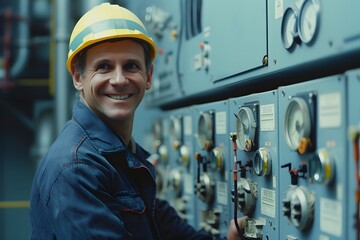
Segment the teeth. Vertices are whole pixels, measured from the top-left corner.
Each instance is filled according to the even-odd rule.
[[[108,94],[110,95],[106,95],[109,97],[116,100],[122,100],[126,99],[130,97],[130,94],[124,95],[120,95]]]

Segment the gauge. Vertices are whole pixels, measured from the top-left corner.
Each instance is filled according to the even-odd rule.
[[[162,138],[162,128],[161,123],[160,121],[156,121],[152,126],[152,132],[154,143],[154,147],[157,151],[159,147],[160,147]]]
[[[290,101],[287,107],[285,117],[285,139],[288,146],[291,150],[297,150],[300,145],[301,141],[305,138],[310,138],[311,128],[310,113],[309,108],[307,104],[303,98],[299,97],[293,97]]]
[[[254,158],[254,162],[253,167],[256,174],[256,175],[261,176],[268,176],[271,172],[272,161],[270,153],[264,148],[259,148],[255,154]]]
[[[325,185],[331,183],[334,178],[335,174],[335,162],[332,156],[330,156],[328,152],[324,149],[319,149],[316,153],[314,159],[311,160],[309,164],[309,168],[310,176],[313,181],[317,183],[321,183]]]
[[[317,31],[319,23],[319,4],[317,0],[306,0],[303,4],[300,10],[298,24],[298,29],[300,38],[302,42],[307,43],[311,42],[313,39]]]
[[[163,144],[159,146],[159,151],[160,159],[164,162],[166,162],[168,157],[168,150],[166,146],[166,145]]]
[[[298,33],[298,25],[297,20],[298,22],[297,14],[293,8],[289,7],[290,8],[287,8],[282,19],[281,34],[282,41],[284,48],[289,49],[293,46],[295,42],[295,38],[297,37]]]
[[[182,132],[183,130],[182,126],[181,119],[180,117],[171,117],[170,128],[170,132],[172,139],[172,144],[174,149],[177,150],[178,150],[181,144],[182,140],[181,141],[182,136]]]
[[[181,170],[175,168],[175,169],[172,170],[170,174],[170,183],[169,183],[172,188],[172,189],[177,197],[179,197],[182,195],[183,185],[183,178]]]
[[[214,144],[213,140],[214,134],[213,130],[214,124],[213,117],[212,113],[206,112],[205,113],[201,113],[201,114],[198,121],[198,143],[201,148],[209,151],[213,148]]]
[[[209,158],[210,162],[210,167],[214,170],[223,171],[224,169],[224,153],[222,149],[217,147],[215,148],[214,148],[210,154]]]
[[[237,116],[237,123],[236,121],[238,135],[237,142],[238,148],[242,150],[249,151],[252,149],[254,142],[255,138],[256,126],[257,126],[253,111],[248,107],[241,107]]]
[[[237,188],[238,198],[238,204],[239,210],[243,213],[247,215],[250,215],[254,210],[256,204],[257,194],[257,183],[250,180],[251,179],[240,178]]]
[[[180,148],[180,154],[182,161],[182,162],[184,166],[188,166],[189,162],[189,160],[190,156],[188,147],[184,145],[183,144]]]
[[[203,202],[208,203],[208,204],[213,202],[215,195],[215,183],[210,175],[206,173],[205,173],[200,176],[200,180],[199,182],[195,184],[195,191],[197,195]]]

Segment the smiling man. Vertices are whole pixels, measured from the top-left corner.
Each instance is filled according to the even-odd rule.
[[[93,8],[82,17],[74,27],[70,40],[67,67],[72,76],[74,86],[78,92],[79,98],[74,104],[72,119],[68,122],[39,165],[34,178],[30,202],[30,217],[32,228],[32,239],[54,239],[75,240],[84,239],[213,239],[204,231],[197,231],[180,218],[172,207],[166,202],[156,198],[155,168],[146,160],[151,155],[132,140],[132,131],[135,111],[142,100],[146,90],[150,89],[156,48],[155,43],[148,35],[142,22],[131,12],[119,6],[106,3]],[[228,235],[228,239],[240,239],[232,222]],[[243,219],[239,219],[240,224],[244,223]]]

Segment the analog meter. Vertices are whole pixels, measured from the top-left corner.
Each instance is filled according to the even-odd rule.
[[[304,138],[309,139],[311,131],[311,122],[310,111],[308,105],[304,99],[300,97],[293,97],[290,101],[287,107],[285,117],[285,139],[288,146],[291,150],[296,150],[299,148],[300,144]]]
[[[203,112],[205,113],[201,113],[201,114],[198,121],[198,143],[201,148],[209,151],[213,148],[214,144],[214,125],[213,114],[208,112]]]
[[[254,172],[255,170],[256,175],[261,176],[267,176],[271,173],[272,161],[270,153],[264,148],[259,148],[256,152],[254,157],[253,164]]]
[[[161,123],[160,121],[156,121],[152,126],[152,132],[154,143],[154,148],[155,148],[157,152],[161,144],[162,138],[162,128]]]
[[[310,192],[303,186],[298,186],[292,185],[289,189],[286,194],[286,199],[283,199],[283,205],[282,209],[283,215],[287,217],[292,224],[297,228],[301,230],[305,230],[309,228],[313,222],[314,214],[315,197],[314,193]]]
[[[292,8],[288,7],[284,13],[282,20],[281,33],[281,37],[283,45],[285,49],[289,49],[294,45],[295,41],[295,39],[298,35],[298,19],[296,11]]]
[[[249,151],[253,148],[255,141],[256,130],[257,124],[254,111],[250,107],[244,106],[242,107],[241,107],[237,116],[236,127],[238,136],[237,141],[238,148],[242,150]]]
[[[298,29],[300,38],[302,42],[307,43],[311,42],[313,39],[318,29],[319,21],[320,9],[319,2],[316,0],[305,0],[300,10],[298,24]]]
[[[211,169],[221,171],[225,170],[224,169],[224,164],[225,160],[224,157],[224,153],[222,149],[217,147],[211,151],[209,158],[210,164]]]
[[[195,186],[195,191],[197,195],[203,202],[208,203],[208,204],[213,202],[215,195],[215,183],[211,176],[209,174],[205,173],[200,176],[200,182],[196,183]]]
[[[172,140],[172,144],[174,149],[177,150],[179,149],[181,144],[182,144],[182,133],[183,131],[181,119],[180,117],[171,117],[170,126],[170,132]]]
[[[318,149],[314,157],[309,163],[309,170],[310,176],[313,182],[320,183],[327,185],[331,183],[335,176],[335,161],[333,157],[325,150],[327,149]]]
[[[183,145],[180,148],[180,154],[182,162],[182,163],[184,166],[188,166],[190,159],[190,152],[187,146]]]
[[[175,194],[178,197],[182,195],[183,185],[183,180],[184,178],[182,173],[180,169],[176,168],[172,170],[171,169],[170,176],[169,185],[171,186],[172,190]]]

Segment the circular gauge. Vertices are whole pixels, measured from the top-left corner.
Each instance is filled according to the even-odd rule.
[[[306,0],[303,4],[300,11],[299,15],[298,26],[299,35],[302,42],[307,43],[311,42],[313,39],[315,35],[318,28],[319,22],[319,4],[317,0]]]
[[[155,140],[157,140],[161,139],[162,134],[162,130],[161,123],[160,121],[156,121],[152,126],[152,133]]]
[[[311,130],[310,112],[307,104],[303,98],[297,97],[293,97],[290,101],[287,107],[285,117],[285,139],[288,146],[291,150],[297,150],[303,138],[309,138]]]
[[[173,169],[170,174],[170,185],[172,188],[172,189],[177,197],[181,196],[183,188],[183,179],[182,172],[178,169]]]
[[[205,173],[200,176],[200,182],[196,183],[195,186],[195,191],[197,195],[203,202],[208,203],[208,204],[213,202],[215,195],[215,183],[210,175],[206,173]]]
[[[272,161],[270,153],[264,148],[259,148],[255,154],[254,159],[253,167],[256,174],[256,175],[261,176],[268,176],[271,172],[271,167]]]
[[[254,115],[253,111],[248,107],[241,107],[238,114],[237,119],[236,126],[238,135],[237,142],[238,148],[242,150],[249,151],[250,151],[253,145],[255,136],[256,126],[257,126]]]
[[[182,161],[182,162],[184,166],[188,166],[190,158],[190,155],[188,147],[184,145],[183,144],[180,148],[180,154]]]
[[[309,170],[311,179],[315,182],[324,184],[325,185],[331,183],[334,178],[335,174],[335,162],[334,160],[328,153],[325,149],[319,149],[316,153],[314,159],[311,160],[309,166]]]
[[[209,158],[210,164],[211,169],[221,171],[224,169],[224,153],[222,149],[217,147],[215,148],[214,148],[210,154]]]
[[[201,113],[201,114],[198,121],[198,143],[199,145],[202,149],[211,150],[214,144],[213,141],[213,127],[214,123],[212,118],[212,114],[211,114],[207,112],[205,113]]]
[[[282,42],[285,49],[289,49],[293,46],[295,42],[295,38],[297,37],[298,33],[297,14],[293,8],[290,7],[285,10],[282,20],[281,33]]]
[[[175,150],[179,149],[180,145],[181,145],[182,129],[181,119],[177,117],[172,117],[170,123],[170,132],[172,139],[172,143],[173,147]]]
[[[168,150],[166,146],[167,145],[161,145],[160,144],[159,148],[158,152],[159,150],[160,159],[164,162],[166,162],[168,157]]]
[[[257,194],[257,185],[256,183],[251,181],[250,179],[240,178],[237,188],[238,200],[238,207],[241,212],[247,215],[251,214],[254,210],[256,204]]]
[[[315,201],[313,193],[309,192],[305,187],[301,186],[300,186],[295,189],[295,190],[291,196],[290,201],[290,207],[291,211],[290,218],[291,222],[293,223],[295,227],[301,230],[306,230],[312,224],[314,215],[314,203]]]

